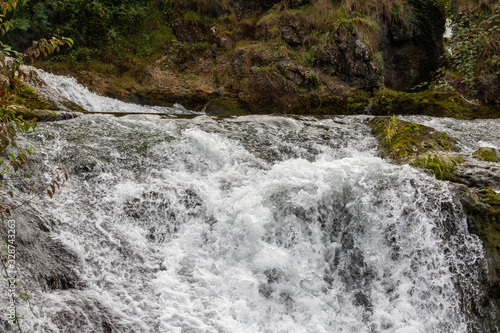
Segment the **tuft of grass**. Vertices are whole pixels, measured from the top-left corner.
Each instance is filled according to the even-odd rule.
[[[176,4],[182,8],[190,9],[202,15],[219,16],[227,12],[230,8],[230,0],[178,0]]]
[[[500,162],[500,156],[496,149],[488,147],[483,147],[475,151],[473,155],[480,159],[484,161],[495,162]]]
[[[462,157],[458,155],[446,154],[431,154],[422,156],[415,159],[411,164],[412,166],[422,168],[430,171],[434,174],[437,179],[442,180],[456,181],[458,179],[457,172],[457,165],[463,162]]]

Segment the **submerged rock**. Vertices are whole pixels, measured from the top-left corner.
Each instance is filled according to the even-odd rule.
[[[500,188],[500,163],[493,163],[485,161],[480,161],[469,156],[464,156],[464,162],[458,166],[457,171],[459,178],[457,181],[470,187],[478,188],[481,187],[491,187]]]

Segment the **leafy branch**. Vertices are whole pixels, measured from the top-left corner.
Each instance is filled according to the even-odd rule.
[[[29,157],[33,154],[34,148],[24,148],[18,141],[20,134],[24,134],[36,129],[38,125],[36,119],[26,120],[11,109],[7,108],[8,103],[28,81],[38,86],[41,82],[33,70],[21,67],[26,60],[33,63],[36,58],[58,52],[62,46],[73,46],[73,40],[64,37],[60,39],[52,37],[53,38],[33,41],[31,47],[21,53],[11,47],[0,42],[0,220],[2,224],[2,231],[1,238],[8,240],[9,247],[6,253],[2,247],[0,257],[9,288],[13,286],[17,293],[17,297],[27,302],[32,311],[29,296],[25,291],[17,290],[19,270],[17,276],[8,277],[11,269],[7,269],[7,264],[16,266],[17,262],[10,250],[15,254],[15,246],[12,242],[5,224],[5,219],[18,209],[28,204],[36,198],[46,193],[52,198],[54,194],[65,182],[68,178],[68,167],[58,168],[55,176],[42,191],[35,191],[33,187],[35,182],[31,181],[28,192],[33,194],[25,200],[19,199],[20,195],[15,192],[16,187],[8,183],[12,180],[21,180],[31,178],[28,173],[21,174],[22,169],[27,165]],[[0,0],[0,32],[2,36],[12,27],[12,23],[5,19],[7,13],[16,9],[19,4],[25,4],[27,0]],[[19,332],[22,332],[20,322],[14,293],[8,293],[14,308],[13,324],[17,325]]]

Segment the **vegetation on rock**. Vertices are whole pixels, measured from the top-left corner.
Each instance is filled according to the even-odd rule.
[[[485,294],[496,306],[495,312],[498,316],[500,305],[500,226],[500,193],[495,192],[492,188],[486,187],[475,189],[470,189],[464,185],[459,188],[459,197],[467,217],[468,224],[470,232],[479,236],[484,244],[487,256],[489,258],[488,265],[489,278],[487,280]],[[495,325],[498,325],[500,320],[497,316]]]
[[[488,147],[483,147],[474,152],[474,156],[475,156],[484,161],[495,162],[500,162],[500,159],[499,154],[496,149]]]
[[[454,140],[444,133],[435,130],[429,127],[400,120],[393,116],[391,117],[376,117],[369,121],[370,126],[374,135],[379,139],[381,146],[383,155],[389,157],[395,161],[401,163],[408,163],[416,167],[430,171],[438,180],[445,180],[458,181],[457,165],[463,162],[463,158],[459,155],[453,154],[456,150],[456,146]]]
[[[38,109],[39,110],[58,110],[57,105],[49,100],[42,98],[38,93],[37,95],[36,89],[26,84],[21,82],[16,88],[11,98],[7,102],[8,105],[19,105],[32,110]]]
[[[72,36],[78,45],[72,50],[52,58],[50,62],[39,65],[57,72],[75,76],[84,84],[102,94],[126,100],[132,96],[141,102],[159,104],[180,102],[191,108],[202,109],[213,99],[229,100],[251,112],[340,114],[364,112],[371,104],[369,99],[352,97],[365,92],[369,95],[384,87],[407,90],[430,77],[439,64],[437,60],[443,52],[442,35],[447,2],[426,0],[390,0],[337,2],[332,0],[294,1],[187,1],[155,0],[147,3],[131,0],[119,4],[103,0],[96,0],[89,4],[79,1],[52,0],[47,2],[33,1],[16,12],[16,29],[6,36],[22,47],[24,35],[57,36],[61,34]],[[163,77],[171,77],[168,83],[160,86],[148,80],[152,76],[161,76],[157,72],[163,72]],[[94,80],[89,73],[96,73],[105,80]],[[440,114],[445,108],[438,105],[434,110]]]
[[[398,119],[394,117],[376,117],[369,121],[370,126],[374,135],[379,139],[385,155],[399,161],[407,161],[413,157],[431,152],[451,152],[456,151],[455,141],[447,135],[432,128],[423,125],[411,123]]]
[[[177,103],[199,110],[222,98],[230,104],[254,113],[343,114],[370,112],[381,115],[387,114],[383,108],[390,108],[392,113],[414,113],[465,118],[499,116],[498,104],[495,100],[498,78],[498,23],[498,4],[489,0],[483,1],[481,6],[470,6],[471,1],[394,0],[360,1],[307,0],[287,1],[200,0],[192,1],[157,0],[146,2],[131,0],[118,3],[105,0],[96,0],[91,2],[59,0],[43,1],[34,0],[16,9],[11,30],[5,37],[22,50],[32,37],[71,36],[76,42],[76,47],[37,65],[55,72],[75,76],[83,84],[104,95],[141,103],[166,105]],[[455,35],[448,45],[453,53],[446,58],[442,39],[446,17],[453,18]],[[428,87],[429,91],[416,94],[397,92]],[[151,77],[163,79],[166,84],[157,84]],[[477,100],[488,103],[489,107],[479,106]],[[365,94],[376,99],[356,97]]]
[[[463,96],[456,92],[447,92],[427,90],[422,92],[413,93],[392,91],[393,90],[381,90],[374,96],[371,108],[372,113],[376,115],[399,114],[419,114],[433,116],[443,116],[461,119],[494,118],[500,117],[500,110],[498,106],[494,107],[471,105],[464,100]]]
[[[457,80],[453,80],[453,76],[448,73],[445,77],[458,90],[484,103],[491,104],[500,104],[500,98],[500,3],[492,1],[486,1],[483,5],[471,7],[471,3],[466,3],[465,9],[456,11],[453,17],[453,34],[448,45],[449,51],[449,68],[455,73]]]

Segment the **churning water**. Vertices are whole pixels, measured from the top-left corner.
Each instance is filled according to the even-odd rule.
[[[25,140],[37,149],[34,171],[40,179],[48,181],[55,167],[65,165],[70,167],[70,178],[53,200],[43,197],[32,205],[47,232],[74,255],[72,263],[79,280],[63,290],[55,288],[31,290],[33,311],[22,308],[22,324],[26,332],[315,332],[466,332],[470,326],[464,313],[468,297],[476,297],[478,293],[473,267],[483,260],[481,244],[475,236],[469,235],[462,211],[447,183],[440,182],[406,165],[393,165],[377,157],[377,144],[365,123],[368,117],[333,117],[329,118],[252,116],[218,119],[202,115],[188,119],[174,116],[132,115],[119,118],[103,115],[87,115],[77,119],[44,124]],[[93,95],[86,95],[85,107],[95,102]],[[123,104],[117,103],[111,110],[116,111]]]

